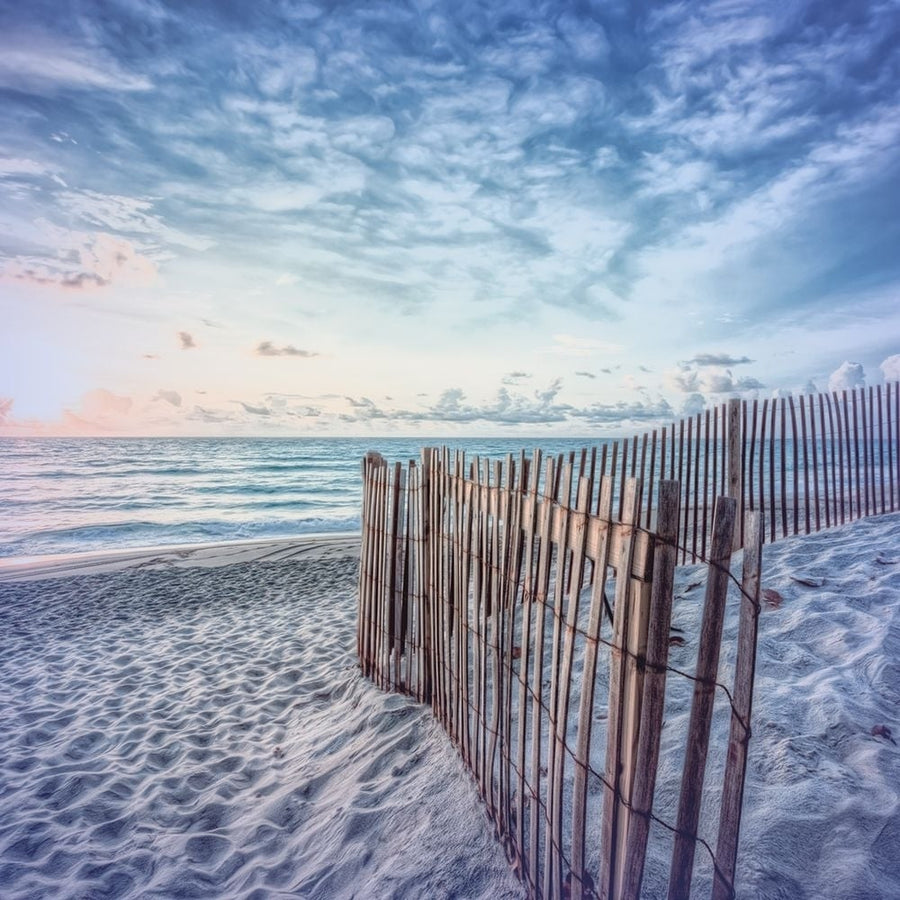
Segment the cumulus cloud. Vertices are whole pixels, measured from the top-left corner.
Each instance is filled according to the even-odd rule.
[[[468,424],[485,423],[504,427],[554,425],[577,422],[604,427],[618,427],[631,422],[661,421],[672,417],[673,409],[663,397],[632,402],[593,403],[579,408],[559,399],[563,383],[557,378],[545,388],[528,394],[515,393],[502,386],[492,399],[480,402],[470,401],[462,388],[451,388],[442,392],[435,403],[420,409],[385,410],[369,398],[346,398],[353,411],[340,416],[345,422],[368,423],[384,420],[412,423]]]
[[[682,393],[730,393],[757,390],[765,387],[762,382],[752,376],[743,376],[736,378],[729,370],[704,366],[698,370],[687,363],[683,363],[665,374],[664,381],[668,387]]]
[[[185,331],[179,331],[178,336],[181,348],[183,350],[195,349],[197,346],[193,337],[191,334]]]
[[[685,399],[681,408],[681,414],[684,418],[696,415],[701,412],[706,408],[706,402],[704,396],[699,393],[691,393]]]
[[[849,390],[859,387],[865,387],[865,373],[864,368],[860,363],[849,361],[845,361],[829,376],[828,383],[828,390],[832,392],[834,391]]]
[[[900,354],[895,354],[888,357],[880,364],[880,368],[886,381],[900,381]]]
[[[306,358],[319,357],[319,353],[297,348],[292,345],[285,345],[277,348],[271,341],[262,341],[257,346],[254,353],[259,356],[269,357],[284,356]]]

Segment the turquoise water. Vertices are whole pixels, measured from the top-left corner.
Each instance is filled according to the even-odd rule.
[[[367,450],[376,450],[392,461],[419,457],[421,446],[448,444],[472,454],[497,458],[540,447],[545,453],[565,453],[598,443],[597,439],[555,440],[515,439],[386,439],[382,438],[320,439],[147,439],[4,439],[0,443],[0,557],[27,556],[97,550],[247,539],[289,537],[312,533],[357,531],[360,526],[360,462]]]

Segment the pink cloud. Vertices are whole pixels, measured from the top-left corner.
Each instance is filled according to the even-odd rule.
[[[52,229],[57,245],[57,257],[18,257],[6,268],[5,277],[42,286],[55,286],[73,290],[96,290],[115,284],[142,286],[152,284],[157,278],[157,266],[150,258],[139,252],[130,241],[105,233],[66,232],[61,229]]]

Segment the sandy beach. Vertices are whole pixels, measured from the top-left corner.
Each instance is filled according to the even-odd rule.
[[[3,897],[155,897],[464,898],[523,897],[478,801],[476,787],[428,710],[400,696],[382,693],[361,677],[354,657],[357,539],[334,535],[324,539],[149,550],[5,563],[0,569],[0,631],[5,636],[0,671],[0,888]],[[877,518],[764,548],[763,586],[768,592],[761,619],[754,725],[738,871],[740,898],[888,898],[900,896],[900,727],[900,515]],[[674,625],[690,637],[700,619],[699,566],[679,569]],[[666,818],[677,794],[678,747],[665,749],[656,809]],[[659,897],[669,835],[653,836],[644,896]],[[687,690],[666,715],[674,734],[687,714]],[[673,665],[692,666],[693,642],[672,648]],[[705,892],[704,860],[697,854],[697,896]],[[724,744],[728,720],[721,718],[713,743]],[[720,676],[730,679],[726,658]]]
[[[461,762],[426,708],[379,691],[361,678],[354,660],[357,538],[326,539],[85,556],[4,566],[0,573],[0,624],[5,646],[0,668],[0,894],[4,897],[522,897]]]

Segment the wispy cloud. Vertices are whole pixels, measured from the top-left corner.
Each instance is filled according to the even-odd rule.
[[[190,333],[183,331],[179,331],[178,336],[181,349],[186,350],[195,349],[197,346],[193,337]]]
[[[636,418],[659,407],[649,392],[661,390],[672,404],[761,388],[823,380],[846,354],[875,372],[896,329],[900,226],[892,200],[900,191],[900,84],[896,62],[900,24],[892,3],[764,5],[721,1],[626,7],[616,4],[432,3],[419,15],[400,3],[297,5],[265,0],[255,6],[120,3],[61,18],[46,3],[9,5],[0,43],[0,272],[11,297],[0,299],[4,315],[27,294],[103,311],[111,340],[120,341],[111,316],[139,310],[164,322],[162,336],[186,322],[222,322],[221,343],[201,342],[212,372],[225,372],[241,346],[260,357],[309,358],[318,354],[287,342],[292,335],[349,357],[315,364],[329,381],[310,392],[403,397],[400,369],[420,365],[421,347],[440,334],[444,368],[421,391],[434,398],[449,383],[464,394],[443,396],[445,420],[427,419],[438,404],[392,410],[383,399],[344,414],[403,421],[491,422],[606,422],[620,399]],[[547,384],[578,365],[577,379],[599,379],[605,405],[591,420],[564,387],[548,402],[522,385]],[[480,341],[501,348],[480,373],[453,379],[453,362]],[[370,387],[346,361],[358,354],[392,361]],[[209,405],[179,413],[237,423],[263,414]],[[485,399],[476,386],[493,377],[509,392]],[[859,296],[871,290],[886,298],[860,311]],[[213,396],[236,396],[233,386],[209,384]],[[284,365],[248,366],[284,378]],[[44,310],[25,313],[38,334]],[[834,324],[859,311],[854,330]]]
[[[687,362],[699,366],[733,366],[752,363],[755,361],[746,356],[735,357],[728,354],[720,354],[705,353],[697,355]]]
[[[0,87],[46,94],[68,89],[83,90],[100,90],[113,92],[146,91],[153,86],[145,76],[130,73],[107,54],[98,49],[74,44],[58,35],[33,31],[17,32],[7,28],[0,42]]]
[[[254,353],[259,356],[269,357],[286,356],[291,357],[310,358],[320,355],[316,352],[297,348],[292,345],[284,345],[280,347],[275,346],[271,341],[262,341],[257,346]]]
[[[104,288],[112,284],[137,286],[153,284],[157,276],[157,266],[152,260],[143,255],[127,240],[105,233],[67,232],[45,223],[44,227],[56,243],[58,249],[54,255],[31,256],[17,255],[7,260],[0,270],[0,275],[10,279],[42,286],[55,286],[72,289]]]

